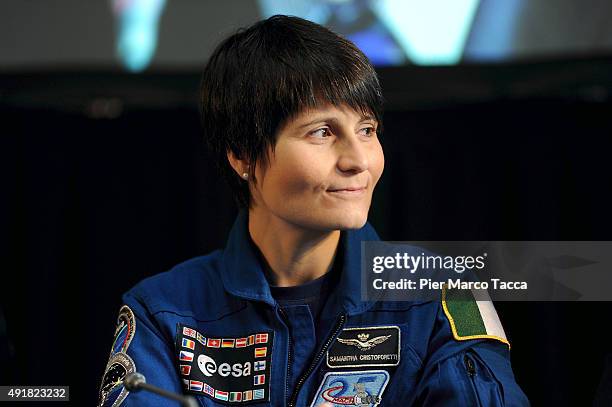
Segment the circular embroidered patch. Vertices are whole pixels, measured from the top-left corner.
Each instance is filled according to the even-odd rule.
[[[135,315],[129,306],[123,305],[120,310],[117,320],[117,325],[111,350],[111,356],[119,352],[126,352],[134,336],[136,328]]]
[[[120,352],[113,355],[110,359],[107,365],[103,377],[99,397],[99,407],[118,407],[125,399],[129,392],[123,387],[123,380],[127,375],[136,371],[135,363],[127,354]]]

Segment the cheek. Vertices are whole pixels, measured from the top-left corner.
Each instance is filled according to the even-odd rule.
[[[384,158],[384,153],[381,144],[378,142],[373,150],[372,150],[370,162],[370,171],[372,175],[374,183],[375,185],[383,173],[385,161]]]
[[[321,189],[321,182],[325,179],[323,166],[320,157],[313,157],[306,152],[299,154],[285,154],[282,161],[277,161],[267,176],[270,181],[265,187],[279,199],[287,200],[304,198],[304,194],[308,194]],[[314,167],[313,163],[321,164]]]

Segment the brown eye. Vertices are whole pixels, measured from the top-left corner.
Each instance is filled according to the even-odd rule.
[[[375,133],[376,135],[376,129],[373,127],[362,128],[361,131],[367,130],[365,131],[368,131],[363,134],[368,137],[372,137]]]
[[[320,128],[310,133],[310,135],[316,138],[324,138],[327,136],[329,136],[328,131],[329,133],[329,129],[327,128]]]

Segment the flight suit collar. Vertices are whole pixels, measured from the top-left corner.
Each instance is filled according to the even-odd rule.
[[[247,209],[241,209],[231,229],[223,255],[224,270],[222,277],[225,290],[236,296],[251,300],[262,301],[274,307],[276,303],[271,294],[258,253],[257,249],[251,239],[248,229],[248,213]],[[339,248],[342,252],[343,261],[341,277],[337,289],[333,291],[332,300],[348,314],[353,315],[365,312],[373,303],[361,301],[361,241],[376,241],[380,239],[373,227],[367,222],[361,229],[341,231],[341,237],[342,241]]]

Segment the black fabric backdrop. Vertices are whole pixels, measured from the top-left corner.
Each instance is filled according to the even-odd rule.
[[[0,313],[0,384],[70,385],[72,405],[93,405],[109,351],[122,293],[141,279],[166,270],[181,261],[223,247],[236,212],[228,190],[213,169],[202,144],[194,98],[198,75],[180,75],[128,80],[165,91],[120,105],[120,114],[113,114],[114,99],[101,99],[112,112],[70,98],[77,94],[90,99],[104,95],[103,82],[116,83],[114,76],[79,79],[99,92],[86,92],[69,77],[4,77],[4,103],[0,112],[3,134],[0,143],[3,175],[1,216],[2,262],[0,311],[4,313],[5,330]],[[399,92],[400,85],[391,80],[397,72],[381,76],[390,101],[382,141],[386,159],[385,172],[376,192],[369,220],[386,240],[610,240],[611,174],[609,167],[612,104],[606,96],[568,97],[548,93],[509,97],[493,93],[486,98],[445,97],[440,82],[430,81],[438,99]],[[604,372],[610,341],[606,333],[611,307],[609,303],[496,303],[497,308],[511,342],[514,373],[534,406],[590,406]],[[184,83],[185,100],[168,91],[174,84]]]

